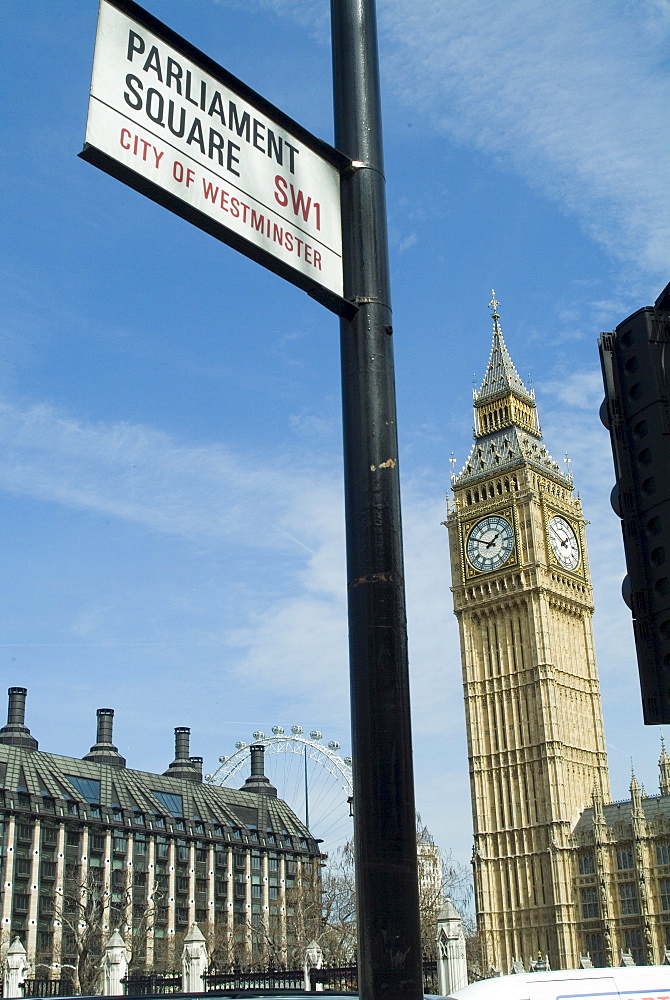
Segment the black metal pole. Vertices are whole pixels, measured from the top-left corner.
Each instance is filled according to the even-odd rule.
[[[354,838],[358,907],[358,960],[359,994],[363,1000],[417,1000],[423,996],[405,605],[396,416],[376,20],[374,0],[331,0],[336,146],[355,163],[342,185],[343,225],[344,295],[359,307],[353,320],[341,320],[343,417],[354,804]]]

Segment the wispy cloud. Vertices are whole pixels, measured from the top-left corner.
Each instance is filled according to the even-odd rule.
[[[670,10],[667,0],[638,0],[631,4],[616,0],[606,5],[570,0],[558,5],[522,0],[501,4],[487,0],[447,3],[442,0],[380,0],[379,11],[383,72],[387,89],[407,107],[431,119],[435,127],[461,143],[480,149],[503,169],[511,170],[576,216],[587,233],[613,255],[657,283],[667,275],[670,252],[670,146],[665,125],[670,104],[670,76],[667,63]],[[261,7],[293,18],[325,43],[328,37],[322,4],[312,0],[256,0]]]
[[[243,458],[219,444],[191,445],[182,443],[149,426],[126,423],[88,424],[59,413],[45,403],[24,409],[0,401],[0,487],[7,492],[132,521],[158,531],[195,538],[235,540],[245,536],[249,545],[281,548],[298,545],[312,552],[312,535],[324,527],[319,519],[298,523],[294,515],[309,484],[313,498],[316,492],[309,473],[296,461],[289,469],[285,460]],[[259,519],[257,510],[273,512]],[[325,484],[329,478],[324,474],[319,480]]]

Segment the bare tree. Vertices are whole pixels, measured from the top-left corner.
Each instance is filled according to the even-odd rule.
[[[74,988],[86,996],[100,992],[104,944],[103,937],[103,927],[109,917],[111,897],[110,890],[104,886],[103,869],[90,869],[87,875],[81,879],[78,865],[67,865],[62,895],[55,897],[54,916],[62,925],[61,969],[71,971]]]

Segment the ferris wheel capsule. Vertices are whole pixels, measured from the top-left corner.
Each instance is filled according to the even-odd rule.
[[[296,725],[291,728],[291,732],[295,735],[301,735],[303,732],[303,727],[298,725]]]
[[[235,746],[237,750],[241,750],[245,748],[247,744],[243,741],[239,741],[235,743]]]
[[[328,744],[328,748],[334,751],[339,749],[341,747],[340,746],[339,742],[335,741],[330,741]]]
[[[283,735],[284,733],[284,727],[280,726],[274,726],[273,728],[272,726],[272,731],[273,735],[278,736]]]
[[[344,764],[350,767],[352,764],[352,758],[350,757],[345,757],[344,760]]]
[[[253,737],[255,741],[261,740],[265,739],[265,733],[261,731],[257,731],[253,733]]]
[[[310,738],[317,741],[322,739],[323,737],[321,732],[317,730],[314,730],[310,732]]]

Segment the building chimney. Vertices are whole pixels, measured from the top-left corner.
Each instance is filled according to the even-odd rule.
[[[264,758],[265,748],[264,744],[254,744],[250,746],[251,760],[251,773],[240,790],[256,793],[265,794],[273,797],[277,797],[277,789],[272,785],[267,777],[264,773]]]
[[[107,708],[99,708],[97,712],[97,737],[96,744],[92,746],[88,754],[83,757],[84,760],[119,767],[126,767],[126,759],[119,754],[117,747],[113,745],[112,739],[114,710]]]
[[[190,727],[176,727],[174,731],[175,735],[175,758],[163,775],[194,781],[202,781],[202,758],[189,757]],[[200,760],[200,767],[195,763]]]
[[[24,749],[38,750],[38,742],[30,734],[30,730],[24,725],[25,715],[25,705],[27,689],[22,687],[9,687],[8,716],[7,724],[0,729],[0,743],[20,747]]]

